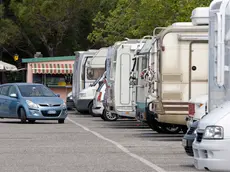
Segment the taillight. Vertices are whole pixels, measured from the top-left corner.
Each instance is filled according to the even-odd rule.
[[[188,110],[189,116],[194,116],[195,112],[195,104],[189,103],[188,108]]]
[[[97,98],[98,102],[99,101],[101,100],[102,92],[100,92]]]

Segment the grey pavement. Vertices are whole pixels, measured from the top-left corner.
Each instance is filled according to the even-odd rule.
[[[22,124],[17,120],[1,119],[0,124],[0,172],[156,172],[152,168],[139,160],[132,157],[113,144],[96,136],[93,133],[86,131],[81,127],[68,120],[63,124],[58,124],[57,121],[39,121],[34,124]],[[165,135],[159,134],[153,131],[145,125],[133,120],[126,120],[122,119],[114,122],[104,122],[101,118],[92,117],[89,115],[80,115],[72,111],[68,113],[70,119],[87,128],[98,133],[107,138],[120,144],[126,148],[132,153],[162,168],[167,172],[193,172],[197,171],[193,166],[193,159],[186,155],[181,144],[182,134],[176,135]]]

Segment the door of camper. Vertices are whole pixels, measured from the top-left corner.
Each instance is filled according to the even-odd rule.
[[[132,45],[127,45],[123,44],[125,45],[120,46],[118,50],[117,51],[117,62],[116,67],[115,94],[115,99],[118,110],[123,111],[133,111],[132,106],[132,100],[136,100],[133,97],[132,90],[134,91],[136,89],[132,89],[129,84],[130,71],[131,71],[133,65],[134,51],[136,47],[132,50]]]
[[[204,42],[191,42],[190,47],[190,57],[189,61],[190,61],[189,75],[190,80],[189,93],[189,99],[199,96],[199,95],[208,94],[208,42],[206,41],[202,41]]]

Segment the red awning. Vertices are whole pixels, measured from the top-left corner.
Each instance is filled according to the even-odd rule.
[[[44,74],[72,74],[73,72],[73,65],[74,61],[73,63],[67,63],[69,64],[61,63],[32,63],[32,69],[33,73]]]

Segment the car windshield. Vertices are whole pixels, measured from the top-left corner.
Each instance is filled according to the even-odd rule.
[[[18,85],[21,95],[24,97],[54,97],[56,96],[51,90],[46,87],[42,85],[20,85],[19,87]]]

